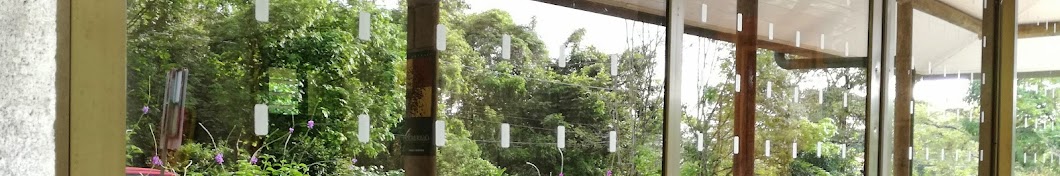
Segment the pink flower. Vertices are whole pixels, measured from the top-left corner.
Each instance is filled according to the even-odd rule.
[[[310,129],[312,129],[314,127],[315,123],[313,120],[309,120],[307,123],[307,127]]]
[[[141,110],[143,114],[147,114],[148,113],[150,109],[149,107],[145,105],[146,106],[143,106]]]
[[[257,161],[258,163],[258,158],[255,154],[255,156],[252,156],[249,160],[249,161],[252,165],[256,165]]]
[[[563,176],[565,175],[561,172],[561,174],[560,172],[558,176]]]
[[[293,133],[294,129],[295,128],[289,128],[289,133]]]
[[[151,163],[156,166],[161,166],[163,164],[159,157],[159,156],[156,155],[151,158]]]
[[[222,153],[219,153],[214,157],[215,161],[219,164],[223,164],[224,160],[223,158],[223,154]]]
[[[606,172],[606,176],[612,176],[612,172],[613,171],[609,170]]]

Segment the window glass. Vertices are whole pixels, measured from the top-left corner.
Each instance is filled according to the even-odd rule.
[[[1013,149],[1014,153],[1013,170],[1016,175],[1060,175],[1060,169],[1054,166],[1060,164],[1060,147],[1055,143],[1060,137],[1057,119],[1060,115],[1057,92],[1060,85],[1060,65],[1056,58],[1058,52],[1055,47],[1060,43],[1060,35],[1057,28],[1060,21],[1060,14],[1055,14],[1055,9],[1060,6],[1060,2],[1054,1],[1020,1],[1018,11],[1018,28],[1016,46],[1016,103],[1015,108]]]
[[[982,82],[981,62],[984,44],[979,33],[981,26],[969,26],[951,22],[951,16],[938,16],[939,9],[924,8],[914,5],[910,24],[912,25],[912,64],[914,76],[912,109],[913,113],[913,148],[897,148],[893,150],[912,150],[911,156],[894,156],[895,160],[903,159],[912,160],[912,175],[978,175],[980,160],[979,134],[981,121],[980,99]],[[959,9],[958,13],[973,12],[969,15],[982,16],[982,1],[950,1],[935,5],[949,5]]]
[[[866,69],[862,68],[787,69],[777,66],[782,57],[798,57],[790,55],[786,56],[778,55],[771,51],[761,51],[759,57],[759,73],[758,82],[760,96],[757,105],[757,137],[762,148],[757,159],[764,164],[756,166],[756,173],[787,175],[811,175],[825,173],[836,175],[861,175],[865,161],[865,117]]]
[[[439,119],[446,122],[446,145],[438,148],[438,175],[560,175],[660,175],[662,170],[662,112],[665,28],[658,19],[663,19],[664,3],[659,1],[598,2],[594,1],[467,0],[462,1],[443,1],[441,23],[447,27],[447,46],[440,59]],[[640,13],[632,9],[644,10],[648,13]]]
[[[683,54],[680,69],[682,76],[679,81],[682,86],[679,93],[684,114],[681,127],[683,143],[681,174],[686,175],[733,175],[734,139],[734,101],[736,93],[735,46],[731,39],[723,40],[716,34],[733,34],[737,26],[736,1],[708,1],[692,0],[685,2],[685,33],[682,37]]]
[[[802,1],[760,1],[759,6],[757,70],[756,124],[756,158],[755,173],[762,175],[862,175],[865,163],[867,75],[868,37],[869,1],[841,1],[806,0]]]
[[[682,89],[682,103],[685,115],[682,120],[683,155],[682,174],[709,174],[728,175],[732,174],[734,145],[733,131],[735,87],[734,55],[735,47],[733,43],[691,35],[684,35],[685,46],[682,67]]]
[[[404,66],[405,38],[404,9],[394,2],[350,1],[217,1],[195,0],[161,1],[131,0],[128,4],[127,14],[128,36],[127,80],[126,155],[127,175],[164,170],[181,175],[327,175],[384,175],[401,173],[400,153],[393,152],[398,145],[392,131],[397,131],[404,109]]]
[[[733,42],[736,33],[743,30],[742,21],[748,15],[737,13],[737,1],[688,1],[685,5],[685,24],[683,72],[685,76],[682,80],[682,97],[694,97],[682,99],[686,115],[683,126],[685,142],[683,174],[732,174],[735,137],[733,124],[734,116],[733,112],[735,95],[740,91],[757,91],[755,104],[756,134],[754,139],[755,173],[762,175],[812,175],[817,174],[858,175],[864,165],[864,150],[866,75],[857,60],[866,60],[868,3],[864,2],[805,1],[789,2],[759,1],[757,75],[737,75],[734,63],[736,46]],[[749,90],[736,86],[740,76],[755,76],[757,89]],[[822,60],[833,60],[826,64],[813,66],[809,63]],[[701,132],[703,137],[702,144],[699,139]]]

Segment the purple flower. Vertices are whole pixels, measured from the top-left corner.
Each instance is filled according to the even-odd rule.
[[[161,166],[163,164],[159,157],[159,156],[156,155],[151,158],[151,163],[156,166]]]
[[[565,175],[561,172],[561,174],[560,172],[558,176],[563,176]]]
[[[141,110],[143,114],[147,114],[148,113],[150,109],[149,107],[145,105],[146,106],[143,106]]]
[[[215,161],[219,164],[223,164],[224,160],[223,158],[223,154],[222,153],[219,153],[214,157]]]
[[[294,132],[294,128],[289,128],[289,133],[293,133]]]
[[[613,171],[609,170],[606,172],[606,176],[612,176],[612,172]]]
[[[354,158],[354,159],[351,160],[352,165],[353,164],[356,164],[358,160]]]
[[[315,123],[313,120],[309,120],[307,123],[307,127],[310,129],[312,129],[314,127]]]
[[[256,164],[258,161],[258,157],[256,155],[252,156],[249,160],[249,161],[252,165],[256,165]]]

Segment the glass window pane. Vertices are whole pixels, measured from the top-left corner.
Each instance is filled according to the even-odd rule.
[[[765,174],[796,175],[812,175],[818,173],[828,173],[838,175],[860,175],[864,167],[865,131],[865,124],[866,68],[785,69],[776,65],[777,57],[794,57],[792,56],[774,55],[774,51],[761,51],[759,57],[759,91],[763,96],[758,97],[757,120],[757,137],[762,148],[758,158],[764,164],[756,165],[757,173]],[[764,147],[769,147],[769,156],[766,155]],[[764,146],[765,141],[769,141],[770,146]]]
[[[734,100],[737,90],[736,83],[737,79],[734,64],[735,45],[732,38],[723,38],[718,36],[732,36],[738,27],[739,16],[736,12],[736,1],[712,1],[691,0],[684,1],[685,25],[685,34],[682,39],[683,53],[680,70],[682,75],[680,93],[684,116],[682,120],[682,135],[683,143],[681,175],[732,175],[735,140],[733,128],[734,120]]]
[[[733,120],[733,101],[736,90],[735,84],[736,79],[733,65],[735,45],[733,43],[692,35],[684,35],[685,46],[682,67],[682,74],[687,76],[682,77],[682,104],[685,116],[682,120],[682,131],[684,142],[682,174],[710,174],[727,175],[732,173],[734,145]]]
[[[849,66],[809,68],[795,63],[824,59],[854,60],[866,57],[868,4],[864,2],[843,3],[827,1],[769,2],[759,2],[758,27],[758,64],[756,108],[756,138],[743,140],[755,140],[755,173],[766,175],[802,175],[824,173],[847,175],[861,173],[863,162],[866,79],[865,69]],[[701,1],[686,2],[686,30],[683,69],[690,77],[685,77],[683,81],[686,97],[698,97],[684,103],[686,111],[685,159],[682,173],[731,174],[734,141],[733,130],[733,100],[737,92],[747,88],[737,87],[739,76],[735,74],[734,54],[736,46],[732,42],[735,33],[744,29],[740,23],[746,15],[735,12],[737,2]],[[705,133],[705,152],[699,152],[698,133]]]
[[[1013,120],[1015,133],[1013,148],[1015,155],[1013,163],[1013,170],[1016,175],[1055,175],[1060,174],[1060,169],[1054,166],[1060,163],[1060,150],[1057,146],[1055,141],[1060,138],[1058,131],[1058,103],[1057,88],[1060,87],[1060,64],[1056,58],[1059,52],[1056,48],[1060,42],[1060,36],[1057,27],[1060,22],[1060,14],[1055,14],[1055,9],[1060,6],[1060,2],[1054,1],[1020,1],[1018,11],[1018,29],[1016,47],[1016,103],[1015,108],[1016,114]]]
[[[984,44],[980,34],[981,26],[967,26],[950,16],[939,16],[940,13],[959,13],[974,16],[981,16],[983,9],[981,1],[968,2],[949,1],[945,2],[915,5],[911,15],[912,34],[912,66],[914,70],[913,103],[913,128],[912,169],[913,175],[978,175],[980,152],[979,139],[981,119],[980,102],[980,88],[982,84],[981,60]],[[953,8],[925,8],[921,6],[940,6],[949,6]],[[909,159],[909,156],[895,156],[895,160],[902,159]],[[970,19],[979,24],[981,19]]]
[[[447,122],[447,145],[438,148],[438,175],[493,175],[498,172],[507,175],[606,175],[609,171],[614,175],[659,175],[662,170],[662,112],[665,28],[658,19],[665,19],[663,15],[665,3],[661,1],[594,1],[467,0],[462,1],[443,1],[442,24],[448,27],[448,47],[442,54],[440,64],[439,119]],[[614,151],[610,151],[614,133]],[[508,135],[507,142],[500,139]],[[509,130],[502,130],[505,123]]]
[[[405,112],[403,83],[405,42],[405,10],[395,2],[341,1],[155,1],[133,0],[128,3],[127,107],[126,162],[128,174],[139,175],[139,168],[166,170],[182,175],[292,175],[307,174],[368,175],[401,173],[400,154],[391,152],[397,140],[393,134]]]
[[[757,75],[758,96],[756,102],[756,148],[762,148],[756,152],[755,174],[763,175],[862,175],[865,163],[865,146],[867,78],[868,34],[869,1],[841,1],[805,0],[801,1],[760,1],[759,5]],[[766,156],[766,147],[770,152]],[[771,146],[765,145],[767,140]]]

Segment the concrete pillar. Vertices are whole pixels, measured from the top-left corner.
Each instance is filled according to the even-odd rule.
[[[0,2],[0,175],[54,175],[56,162],[54,126],[56,110],[56,0],[7,0]]]

